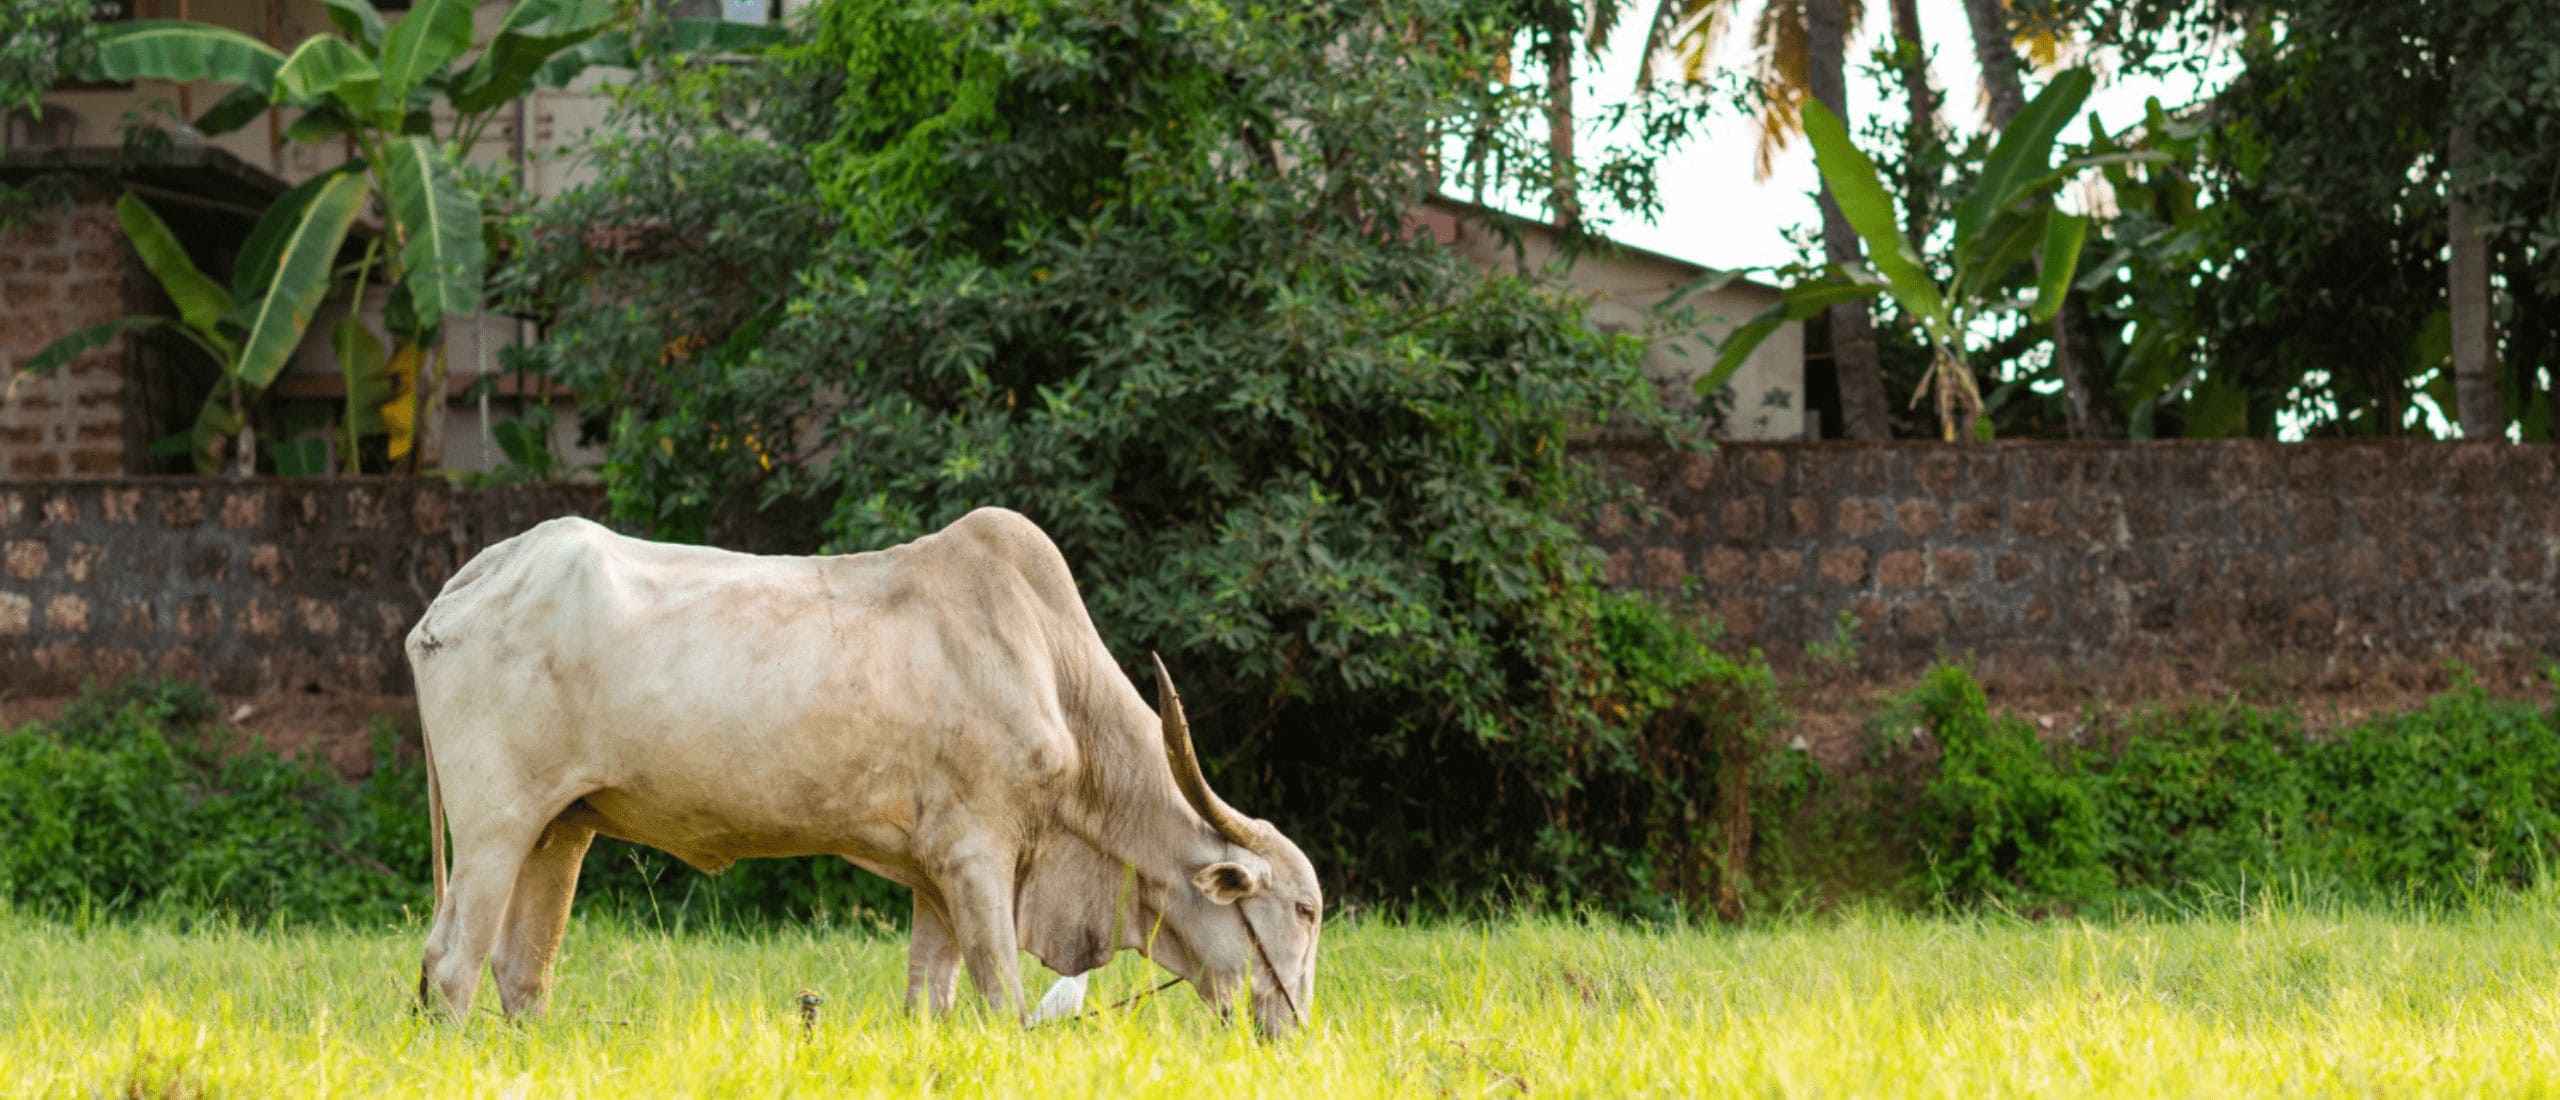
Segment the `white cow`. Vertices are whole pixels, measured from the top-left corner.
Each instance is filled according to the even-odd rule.
[[[1061,974],[1083,975],[1122,949],[1139,949],[1220,1007],[1246,986],[1265,1034],[1292,1031],[1310,1010],[1323,899],[1310,861],[1269,823],[1238,814],[1207,787],[1178,700],[1159,660],[1158,707],[1151,711],[1094,630],[1063,557],[1034,523],[1011,511],[981,508],[939,532],[884,551],[827,557],[769,557],[631,539],[581,519],[555,519],[476,555],[446,585],[405,640],[426,735],[437,901],[418,993],[463,1016],[492,952],[502,1006],[509,1014],[541,1012],[583,856],[596,833],[651,845],[709,872],[748,857],[837,855],[913,890],[908,1003],[947,1010],[963,959],[979,991],[1011,1013],[1022,1010],[1016,944]],[[1052,1000],[1081,995],[1082,980],[1070,979]]]

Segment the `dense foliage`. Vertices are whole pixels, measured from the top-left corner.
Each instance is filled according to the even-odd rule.
[[[1597,558],[1574,521],[1614,491],[1567,452],[1571,432],[1600,423],[1659,424],[1632,339],[1595,332],[1575,301],[1518,277],[1488,277],[1408,225],[1445,135],[1503,128],[1515,104],[1479,79],[1492,63],[1462,3],[1315,4],[1246,13],[1215,3],[835,0],[785,47],[748,66],[669,63],[631,93],[592,185],[545,206],[525,236],[537,243],[509,277],[525,305],[552,320],[529,365],[574,386],[584,408],[608,411],[606,479],[617,514],[660,536],[797,550],[865,550],[915,538],[985,504],[1022,510],[1057,539],[1112,650],[1135,672],[1159,649],[1178,678],[1227,797],[1289,828],[1342,892],[1371,896],[1520,887],[1615,899],[1634,891],[1618,854],[1646,849],[1651,810],[1618,811],[1630,791],[1659,789],[1641,754],[1640,673],[1605,646]]]
[[[2542,880],[2560,848],[2560,669],[2551,707],[2495,700],[2468,679],[2416,709],[2313,735],[2294,714],[2233,703],[2146,712],[2095,725],[2101,736],[2052,740],[2021,718],[1995,713],[1967,671],[1938,667],[1876,721],[1865,764],[1851,774],[1811,778],[1822,789],[1808,799],[1796,775],[1759,827],[1763,833],[1812,832],[1834,864],[1857,861],[1870,886],[1900,866],[1907,897],[1957,905],[1991,904],[2021,910],[2243,897],[2277,887],[2305,896],[2356,901],[2445,901]],[[1779,856],[1805,860],[1804,845],[1779,842]]]
[[[1873,718],[1862,758],[1826,767],[1791,741],[1766,668],[1717,655],[1639,602],[1604,605],[1603,644],[1640,667],[1628,702],[1655,715],[1620,751],[1650,778],[1579,788],[1566,811],[1584,843],[1544,885],[1577,896],[1658,899],[1654,910],[1765,914],[1871,897],[1909,906],[1994,907],[2023,913],[2191,907],[2267,896],[2342,903],[2451,904],[2543,881],[2560,850],[2560,670],[2549,705],[2493,699],[2467,682],[2412,709],[2314,735],[2291,713],[2229,704],[2141,712],[2064,736],[1994,710],[1964,669],[1940,667]],[[211,699],[189,686],[139,683],[89,695],[57,717],[0,736],[0,904],[49,915],[229,915],[253,922],[370,924],[425,914],[428,896],[424,776],[391,727],[375,730],[373,769],[356,784],[269,751],[215,721]],[[674,926],[881,925],[904,920],[903,892],[833,859],[753,860],[708,877],[651,850],[600,839],[581,876],[579,910]]]
[[[40,97],[62,78],[77,69],[84,60],[94,35],[97,17],[118,6],[93,0],[15,0],[0,12],[0,118],[15,110],[41,111]]]

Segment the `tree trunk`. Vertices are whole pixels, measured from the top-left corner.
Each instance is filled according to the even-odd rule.
[[[1548,139],[1551,161],[1551,199],[1558,224],[1569,230],[1581,227],[1574,144],[1573,49],[1578,37],[1574,25],[1575,6],[1560,3],[1553,6],[1543,38],[1546,74]]]
[[[1935,118],[1939,110],[1939,95],[1929,81],[1925,43],[1919,21],[1918,0],[1892,0],[1893,33],[1897,40],[1896,61],[1908,100],[1905,164],[1907,178],[1908,236],[1916,253],[1921,252],[1932,227],[1936,189],[1940,167]]]
[[[1832,306],[1827,312],[1833,361],[1837,375],[1846,435],[1855,439],[1880,440],[1891,438],[1890,414],[1882,381],[1876,336],[1868,304],[1860,302]],[[1807,22],[1808,83],[1811,96],[1848,123],[1850,119],[1845,93],[1846,14],[1842,0],[1808,0],[1805,6]],[[1856,264],[1861,257],[1859,240],[1825,183],[1820,196],[1826,259],[1833,264]]]
[[[2448,226],[2451,254],[2449,296],[2452,353],[2460,429],[2465,439],[2504,439],[2506,418],[2496,366],[2490,306],[2488,244],[2480,232],[2475,211],[2460,193],[2477,150],[2469,125],[2456,124],[2450,136],[2448,162]]]
[[[2025,98],[2020,75],[2023,65],[2015,49],[2004,0],[1965,0],[1971,34],[1989,105],[1988,118],[1993,129],[2003,129],[2023,109]]]
[[[2092,334],[2093,326],[2084,303],[2077,297],[2067,298],[2052,322],[2056,371],[2064,385],[2067,430],[2073,438],[2116,438],[2125,434],[2117,422],[2113,405],[2104,400],[2093,372],[2101,363]],[[2015,48],[2004,0],[1966,0],[1968,21],[1988,101],[1987,120],[1993,131],[2005,130],[2027,102],[2022,83],[2023,64]]]

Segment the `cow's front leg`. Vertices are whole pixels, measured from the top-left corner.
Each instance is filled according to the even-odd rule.
[[[1006,873],[1012,861],[982,857],[957,864],[940,885],[952,935],[967,966],[973,983],[987,1001],[1017,1018],[1023,1009],[1011,881]]]
[[[948,925],[918,890],[913,896],[906,1004],[910,1011],[927,1011],[936,1015],[947,1012],[954,1001],[961,955]]]

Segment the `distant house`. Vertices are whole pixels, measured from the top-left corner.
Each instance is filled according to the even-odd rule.
[[[1605,330],[1638,333],[1656,330],[1665,307],[1687,306],[1689,327],[1659,333],[1646,359],[1646,369],[1670,406],[1686,409],[1699,407],[1694,383],[1714,362],[1718,342],[1735,328],[1779,301],[1779,289],[1744,277],[1716,281],[1710,268],[1656,252],[1606,240],[1587,243],[1560,274],[1567,286],[1589,297],[1592,321]],[[1731,381],[1715,431],[1720,438],[1754,440],[1807,437],[1804,336],[1802,323],[1788,323],[1757,347]],[[1448,197],[1433,197],[1420,206],[1415,219],[1443,243],[1489,269],[1540,271],[1563,261],[1564,231],[1551,224]]]

